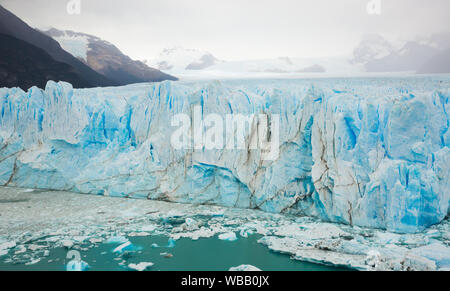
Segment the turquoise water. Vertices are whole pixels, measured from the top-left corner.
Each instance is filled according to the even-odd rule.
[[[196,241],[189,239],[179,239],[173,248],[168,248],[168,238],[163,236],[141,237],[133,237],[128,239],[141,250],[119,254],[111,252],[120,244],[100,244],[86,251],[80,251],[82,260],[88,263],[91,271],[124,271],[129,270],[128,265],[133,263],[148,262],[154,263],[149,271],[227,271],[231,267],[247,264],[255,266],[264,271],[343,271],[347,269],[330,267],[321,265],[291,260],[289,256],[272,252],[266,246],[256,243],[260,236],[254,234],[248,238],[241,238],[233,242],[219,240],[217,237],[206,239],[200,239]],[[65,271],[65,265],[70,260],[65,258],[69,250],[63,248],[50,249],[50,256],[42,258],[40,262],[33,265],[17,264],[4,264],[5,256],[0,264],[0,270],[49,271]],[[159,253],[169,253],[174,256],[170,258],[163,257]],[[151,247],[155,243],[162,247]]]

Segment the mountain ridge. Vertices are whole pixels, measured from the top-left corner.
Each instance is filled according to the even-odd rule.
[[[60,30],[53,28],[42,32],[58,42],[63,48],[92,69],[121,85],[126,85],[131,83],[154,82],[169,80],[179,80],[175,77],[148,66],[142,62],[133,60],[118,49],[115,45],[96,36],[85,33],[77,32],[69,30]]]
[[[84,80],[81,87],[115,86],[117,83],[96,72],[71,55],[71,54],[62,49],[58,42],[44,34],[34,29],[15,15],[0,5],[0,33],[11,36],[15,38],[26,42],[44,50],[46,52],[56,61],[65,63],[73,67],[75,71],[79,76],[80,78]]]
[[[3,43],[0,47],[0,87],[19,87],[24,90],[36,85],[41,88],[45,88],[48,80],[53,80],[58,81],[63,80],[71,83],[76,87],[83,87],[85,81],[81,79],[74,69],[68,64],[56,61],[44,50],[26,42],[5,34],[0,34],[0,43]]]
[[[442,66],[442,62],[448,65],[448,58],[445,54],[446,50],[450,49],[450,33],[441,33],[426,38],[406,41],[402,45],[397,47],[380,35],[374,34],[365,36],[358,46],[354,49],[353,56],[350,63],[363,65],[367,72],[393,72],[410,71],[418,73],[430,73],[435,72],[446,73],[450,73],[450,66]]]

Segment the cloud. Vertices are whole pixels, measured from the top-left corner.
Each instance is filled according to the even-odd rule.
[[[450,20],[446,12],[450,10],[450,0],[382,0],[382,13],[378,16],[368,14],[365,7],[370,0],[276,0],[127,0],[81,0],[82,8],[80,15],[67,15],[65,6],[70,0],[0,0],[0,3],[23,19],[32,26],[45,27],[52,26],[61,29],[69,29],[94,34],[115,44],[126,53],[137,59],[151,58],[166,46],[181,45],[210,51],[222,59],[240,59],[288,56],[295,57],[340,55],[350,52],[364,34],[377,33],[395,38],[406,38],[418,35],[429,35],[450,27]]]

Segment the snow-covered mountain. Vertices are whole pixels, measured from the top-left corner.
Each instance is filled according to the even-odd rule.
[[[364,36],[359,44],[354,50],[352,54],[337,57],[305,58],[284,56],[276,58],[232,61],[220,60],[209,52],[196,49],[188,49],[177,47],[165,49],[155,58],[144,62],[167,73],[186,78],[256,77],[281,75],[306,76],[353,76],[383,73],[450,73],[450,67],[448,53],[450,46],[450,34],[443,33],[425,37],[418,38],[411,40],[389,40],[378,34],[372,34]]]
[[[96,71],[115,81],[121,85],[133,83],[161,81],[166,80],[177,80],[172,76],[150,67],[139,61],[135,61],[121,52],[116,46],[98,37],[88,34],[71,31],[63,31],[53,28],[43,32],[57,41],[63,49],[70,53]]]
[[[448,59],[444,52],[450,48],[450,34],[442,33],[443,34],[434,35],[430,37],[423,37],[412,40],[405,41],[400,45],[396,45],[390,42],[381,36],[376,34],[365,36],[359,45],[355,49],[350,63],[362,65],[367,72],[396,72],[405,71],[416,72],[433,73],[438,71],[444,73],[450,73],[450,65],[446,70],[442,68],[434,68],[435,64],[442,64],[441,61],[448,65]]]
[[[144,60],[143,62],[148,65],[167,72],[180,72],[188,70],[203,70],[222,62],[209,52],[195,49],[186,49],[182,47],[178,46],[178,47],[167,48],[162,51],[156,58],[148,60]]]
[[[348,57],[314,58],[300,58],[282,57],[266,59],[245,60],[237,61],[227,61],[219,59],[209,52],[195,49],[187,49],[180,47],[175,47],[163,50],[156,58],[143,61],[144,63],[157,68],[167,73],[176,75],[182,77],[201,77],[254,76],[281,74],[313,74],[322,73],[341,74],[358,73],[362,71],[361,66],[349,63]]]
[[[380,35],[376,34],[371,34],[369,35],[365,35],[358,46],[354,49],[352,63],[366,64],[374,60],[378,60],[390,55],[396,50],[393,45]]]
[[[211,70],[229,72],[237,72],[265,74],[282,74],[305,73],[337,73],[354,72],[358,71],[358,68],[348,62],[347,58],[343,57],[317,58],[301,58],[279,57],[280,58],[252,60],[225,62],[209,68]]]
[[[57,41],[61,46],[65,50],[84,62],[86,64],[88,60],[87,56],[90,49],[90,43],[98,41],[104,41],[99,38],[94,36],[76,32],[70,31],[64,31],[58,30],[54,28],[50,28],[50,29],[43,32],[51,37]]]

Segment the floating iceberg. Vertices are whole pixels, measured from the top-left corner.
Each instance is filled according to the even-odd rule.
[[[127,266],[131,269],[138,271],[144,271],[153,266],[154,264],[150,262],[140,262],[142,263],[134,264],[130,264]]]
[[[16,246],[16,243],[14,242],[7,242],[3,243],[0,243],[0,256],[4,256],[8,254],[9,250],[10,249]]]
[[[233,242],[231,241],[236,241],[237,239],[237,237],[235,233],[233,232],[227,232],[229,233],[224,233],[219,235],[218,238],[221,240],[228,241]]]
[[[230,268],[229,271],[254,271],[252,272],[257,271],[261,271],[260,269],[254,266],[250,265],[241,265],[239,266]]]
[[[142,249],[141,247],[138,247],[134,245],[129,241],[126,242],[117,247],[112,251],[113,253],[122,254],[126,252],[133,252],[138,251]]]
[[[113,236],[109,238],[104,242],[107,244],[120,244],[118,245],[124,244],[129,242],[129,241],[126,237],[120,236]]]
[[[448,215],[450,192],[450,148],[449,115],[450,79],[446,77],[291,80],[259,80],[211,82],[169,82],[133,85],[117,88],[73,89],[70,84],[49,82],[44,90],[34,87],[25,92],[17,88],[0,88],[0,185],[72,191],[91,194],[259,209],[269,212],[311,216],[334,222],[385,229],[396,232],[417,232],[441,221]],[[192,116],[195,106],[200,106],[202,114],[241,114],[246,115],[257,114],[278,115],[280,119],[279,133],[280,145],[278,159],[270,161],[264,159],[262,151],[253,149],[237,150],[173,149],[170,138],[177,128],[170,126],[175,115],[182,113]],[[247,147],[259,127],[253,125],[245,131]]]

